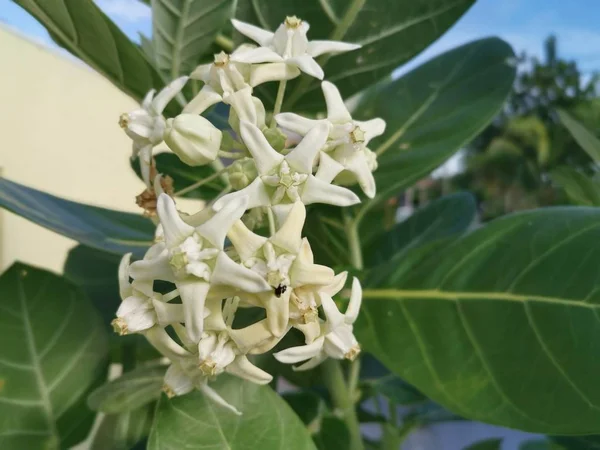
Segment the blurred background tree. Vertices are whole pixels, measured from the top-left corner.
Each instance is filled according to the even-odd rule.
[[[457,190],[470,190],[476,193],[484,221],[517,210],[569,202],[561,188],[551,181],[549,174],[554,168],[567,165],[585,173],[593,173],[594,169],[591,159],[577,144],[560,122],[556,110],[560,108],[569,112],[597,135],[600,135],[600,100],[598,96],[599,74],[583,74],[575,62],[561,59],[558,54],[557,37],[550,35],[544,43],[544,56],[542,60],[522,54],[516,62],[519,66],[517,78],[504,110],[463,152],[463,159],[459,173],[442,177],[426,189],[434,191],[428,197],[436,197],[437,191],[446,193]]]

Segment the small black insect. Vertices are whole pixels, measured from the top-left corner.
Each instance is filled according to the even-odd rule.
[[[286,285],[279,284],[274,290],[274,292],[277,298],[280,298],[282,294],[286,293],[287,287]]]

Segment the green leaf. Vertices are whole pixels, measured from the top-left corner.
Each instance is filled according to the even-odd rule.
[[[135,410],[159,398],[166,369],[165,366],[153,365],[145,365],[137,368],[127,373],[116,379],[105,384],[94,391],[88,398],[88,404],[91,409],[109,414],[113,414]]]
[[[375,380],[365,382],[364,388],[368,389],[369,392],[375,395],[381,395],[385,397],[395,404],[405,405],[409,405],[426,401],[428,399],[417,390],[393,374],[391,374]]]
[[[325,417],[322,422],[320,431],[313,436],[313,439],[316,445],[319,450],[329,450],[333,449],[338,450],[351,450],[351,438],[349,430],[344,421],[336,417]]]
[[[100,320],[83,294],[73,286],[57,275],[18,263],[10,267],[0,278],[0,291],[2,295],[0,322],[2,333],[0,340],[0,418],[0,447],[4,450],[65,448],[65,442],[72,443],[73,431],[61,420],[70,415],[71,408],[76,407],[80,398],[104,371],[107,342]]]
[[[519,450],[566,450],[566,448],[554,442],[547,440],[531,440],[524,442],[519,446]],[[587,449],[589,447],[584,447]],[[580,449],[583,450],[583,448]]]
[[[281,397],[267,386],[261,386],[222,374],[211,386],[226,400],[242,411],[243,415],[239,416],[224,408],[217,405],[198,391],[168,400],[164,394],[160,399],[148,445],[148,450],[163,450],[189,448],[221,449],[225,448],[238,449],[253,447],[263,450],[288,450],[315,449],[314,445],[306,428]]]
[[[273,31],[290,15],[296,15],[311,25],[308,35],[309,40],[330,39],[362,44],[361,49],[335,56],[327,55],[317,58],[325,72],[325,77],[336,84],[344,97],[349,97],[389,74],[396,68],[411,59],[433,42],[458,20],[467,9],[473,4],[475,0],[421,0],[417,2],[386,0],[354,0],[350,1],[314,0],[295,0],[291,2],[276,2],[269,0],[239,0],[236,18]],[[319,110],[324,104],[319,80],[305,75],[300,79],[290,84],[284,110],[290,110],[292,106]]]
[[[310,430],[319,430],[321,418],[326,408],[323,399],[318,395],[312,392],[304,391],[299,392],[284,393],[282,397],[294,411],[306,426]]]
[[[600,450],[600,436],[595,436],[576,436],[572,437],[562,436],[556,436],[552,437],[552,441],[548,449],[551,450]]]
[[[584,206],[600,206],[600,185],[590,177],[570,167],[564,166],[553,170],[550,175],[557,183],[563,187],[571,200],[577,204]]]
[[[150,431],[155,408],[155,404],[151,404],[125,413],[109,415],[105,416],[96,432],[91,446],[91,450],[130,450],[134,445],[147,437]]]
[[[558,110],[558,114],[562,122],[577,142],[588,154],[595,162],[600,163],[600,140],[567,112],[563,110]]]
[[[153,42],[157,68],[169,78],[173,79],[179,76],[188,74],[195,69],[200,59],[211,46],[218,32],[233,14],[236,1],[232,0],[205,0],[201,1],[187,0],[152,0],[153,26]]]
[[[480,132],[495,116],[501,108],[512,86],[516,70],[511,61],[515,54],[509,44],[497,38],[485,38],[459,47],[440,55],[398,79],[384,85],[363,98],[356,110],[360,119],[380,117],[387,121],[386,133],[371,144],[371,149],[377,152],[379,166],[375,173],[378,193],[373,201],[368,203],[367,209],[398,193],[435,169]]]
[[[362,312],[356,327],[362,345],[386,366],[433,400],[466,418],[533,432],[560,434],[590,434],[600,432],[600,392],[596,374],[600,372],[600,362],[596,357],[600,337],[598,271],[600,255],[593,243],[600,239],[600,210],[593,208],[569,207],[544,209],[507,216],[456,240],[451,244],[425,257],[416,249],[418,261],[412,262],[412,252],[406,255],[399,267],[392,267],[385,282],[373,287],[367,279]]]
[[[0,177],[0,206],[41,226],[91,247],[118,254],[132,252],[137,256],[142,256],[146,249],[153,243],[154,228],[151,221],[141,216],[87,205],[63,199]]]
[[[447,238],[465,231],[475,222],[477,212],[475,200],[470,193],[458,193],[437,199],[417,211],[403,222],[396,224],[393,228],[377,238],[374,242],[365,243],[363,252],[368,266],[372,266],[386,262],[393,258],[397,260],[408,251],[425,243]],[[369,253],[369,249],[375,250]]]
[[[48,31],[53,39],[60,45],[104,76],[119,88],[136,99],[141,99],[151,88],[160,88],[163,84],[158,74],[146,60],[136,45],[90,0],[12,0],[34,16]]]
[[[497,438],[494,438],[481,441],[464,448],[464,450],[500,450],[502,443],[502,439]]]
[[[185,164],[174,154],[170,153],[162,153],[155,156],[157,171],[162,174],[170,176],[174,181],[173,185],[175,193],[217,173],[211,165],[206,166],[192,167]],[[214,199],[225,187],[223,180],[218,177],[183,195],[183,197],[210,200]],[[138,160],[131,160],[131,165],[137,176],[141,179],[141,174]]]

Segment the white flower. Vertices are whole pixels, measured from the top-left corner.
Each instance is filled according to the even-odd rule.
[[[322,335],[311,343],[307,345],[289,348],[274,354],[275,358],[282,363],[292,364],[309,359],[306,363],[293,369],[298,370],[309,370],[320,364],[328,357],[336,359],[345,359],[354,360],[360,352],[360,347],[353,333],[353,325],[357,318],[362,300],[362,291],[358,279],[354,277],[353,281],[351,297],[345,314],[341,314],[330,295],[319,293],[325,315],[327,320],[321,325]]]
[[[229,119],[229,123],[233,130],[238,134],[240,133],[240,122],[245,121],[254,125],[261,129],[265,128],[266,124],[265,122],[266,114],[264,104],[256,97],[252,96],[252,89],[248,87],[232,93],[225,94],[223,101],[231,106]]]
[[[216,201],[212,207],[216,210],[221,209],[225,203],[241,196],[248,196],[248,209],[260,206],[268,206],[283,203],[293,203],[300,199],[304,204],[323,203],[340,206],[347,206],[359,203],[359,199],[351,190],[333,185],[320,179],[312,173],[313,162],[320,149],[324,146],[328,133],[328,127],[324,124],[319,124],[310,131],[304,138],[291,152],[284,156],[273,149],[261,131],[255,126],[247,122],[240,122],[241,137],[255,161],[259,175],[252,183],[242,190],[229,194]]]
[[[237,221],[230,229],[228,237],[237,251],[244,266],[259,274],[269,284],[269,289],[253,296],[242,296],[246,300],[266,308],[268,329],[277,337],[281,336],[288,328],[290,317],[290,299],[295,298],[294,311],[299,314],[298,323],[318,322],[315,308],[309,303],[303,311],[297,300],[317,291],[320,287],[330,285],[334,280],[334,271],[325,266],[315,264],[309,243],[301,235],[306,216],[306,210],[302,202],[295,202],[282,225],[272,237],[266,238],[250,231],[241,221]]]
[[[324,81],[322,87],[327,107],[327,119],[319,120],[304,118],[294,113],[280,113],[276,118],[278,125],[285,129],[304,136],[319,123],[326,123],[329,127],[328,141],[323,151],[327,152],[333,161],[326,158],[323,162],[330,165],[338,170],[336,163],[341,164],[344,169],[352,174],[368,197],[373,198],[376,192],[375,182],[372,172],[374,165],[374,154],[367,147],[370,140],[382,134],[385,130],[386,122],[379,118],[366,121],[353,120],[343,101],[339,91],[334,84]],[[327,177],[323,177],[323,181],[330,181]],[[322,174],[328,171],[322,170]],[[343,172],[340,177],[344,176]]]
[[[183,322],[183,307],[179,304],[172,304],[166,303],[179,295],[176,290],[168,294],[164,295],[154,292],[151,281],[139,281],[129,282],[129,269],[131,254],[129,253],[122,258],[119,268],[119,285],[122,302],[116,313],[117,318],[111,322],[115,331],[121,335],[142,332],[151,328],[155,325],[166,326],[173,323]]]
[[[247,63],[272,63],[282,61],[289,65],[297,67],[304,72],[319,79],[323,79],[324,74],[322,69],[314,58],[326,53],[339,53],[359,49],[360,45],[335,41],[308,41],[306,34],[309,29],[309,24],[299,19],[295,16],[287,17],[274,33],[232,18],[232,25],[242,34],[257,42],[260,46],[259,48],[248,50],[236,55],[232,55],[232,60]]]
[[[130,269],[130,275],[136,280],[162,280],[176,283],[183,305],[185,322],[188,334],[194,342],[198,342],[202,335],[205,312],[205,299],[212,294],[223,298],[238,291],[254,293],[263,291],[269,288],[263,278],[251,270],[236,263],[223,251],[225,237],[232,224],[242,217],[247,205],[247,198],[242,196],[225,203],[221,210],[196,227],[191,226],[181,218],[172,199],[164,194],[158,198],[157,211],[164,233],[164,243],[156,243],[157,249],[152,250],[152,257],[133,263]]]
[[[222,137],[222,132],[218,129],[209,121],[200,115],[192,114],[181,114],[172,119],[167,120],[164,138],[166,144],[183,162],[191,166],[198,166],[208,164],[216,159],[220,148]]]
[[[228,93],[233,93],[245,88],[251,88],[268,81],[288,80],[296,77],[301,73],[298,69],[279,62],[270,64],[254,65],[234,61],[235,58],[253,49],[255,46],[241,45],[231,56],[224,52],[214,55],[214,63],[198,66],[189,77],[205,82],[204,86],[197,95],[184,109],[183,113],[200,113],[214,104],[224,100],[224,96]]]
[[[189,78],[185,76],[176,79],[166,86],[154,97],[155,90],[150,90],[143,100],[140,108],[120,116],[119,124],[133,141],[133,149],[132,158],[137,157],[140,153],[140,162],[143,179],[150,188],[150,170],[152,154],[152,149],[162,142],[166,123],[162,113],[167,105],[181,90]]]

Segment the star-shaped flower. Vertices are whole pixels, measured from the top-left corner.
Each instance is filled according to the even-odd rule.
[[[326,319],[321,325],[321,336],[308,345],[289,348],[274,354],[275,358],[282,363],[293,364],[309,359],[306,363],[294,368],[296,370],[308,370],[317,366],[327,358],[354,360],[360,352],[360,347],[353,333],[353,325],[357,318],[362,300],[362,290],[358,279],[354,277],[353,281],[351,297],[345,314],[341,314],[330,295],[319,293]]]
[[[233,261],[224,251],[225,236],[233,224],[243,215],[247,205],[247,198],[241,196],[224,203],[222,209],[196,227],[191,226],[181,218],[172,199],[164,193],[158,198],[157,211],[164,232],[164,243],[157,244],[158,248],[152,251],[152,257],[133,263],[130,269],[130,274],[134,280],[161,280],[175,282],[183,303],[185,323],[190,338],[196,342],[201,338],[205,314],[205,299],[213,293],[221,298],[226,297],[225,293],[248,292],[253,293],[266,291],[269,287],[262,277],[255,272]]]
[[[187,75],[176,79],[166,86],[155,96],[155,90],[150,90],[143,100],[140,108],[120,116],[119,124],[125,132],[133,141],[132,150],[132,158],[137,157],[139,153],[143,179],[150,188],[150,172],[152,153],[153,148],[162,142],[166,125],[166,121],[162,115],[163,111],[167,105],[181,90],[188,80]]]
[[[332,159],[325,158],[322,163],[331,165],[331,169],[322,171],[321,173],[334,173],[335,169],[339,173],[344,170],[352,174],[368,197],[373,198],[376,192],[375,181],[372,172],[374,165],[372,159],[373,153],[367,147],[370,140],[382,134],[385,130],[386,122],[379,118],[366,121],[358,121],[353,119],[345,104],[337,87],[330,82],[324,81],[322,87],[327,107],[327,119],[318,120],[305,118],[293,113],[282,113],[277,115],[276,120],[279,126],[304,137],[312,129],[319,124],[326,123],[329,128],[328,140],[323,149]],[[326,177],[321,177],[325,181],[331,181]]]
[[[254,64],[265,63],[284,62],[288,65],[294,66],[311,76],[323,80],[324,72],[314,58],[326,53],[339,53],[359,49],[360,45],[342,42],[324,40],[308,41],[307,34],[310,25],[295,16],[287,17],[274,33],[232,18],[232,25],[241,33],[259,44],[258,48],[246,51],[231,57],[235,61]]]
[[[329,130],[327,124],[319,124],[309,131],[304,138],[291,152],[284,156],[273,149],[261,131],[255,126],[243,120],[240,124],[241,137],[254,159],[259,175],[252,183],[242,190],[228,194],[215,202],[213,206],[214,210],[220,210],[225,203],[241,196],[248,196],[248,209],[263,206],[277,205],[281,203],[293,203],[299,200],[307,205],[313,203],[324,203],[340,206],[349,206],[360,202],[359,198],[351,191],[345,188],[331,184],[312,174],[313,164],[316,155],[325,144]]]

